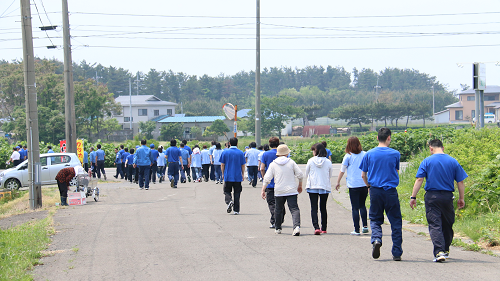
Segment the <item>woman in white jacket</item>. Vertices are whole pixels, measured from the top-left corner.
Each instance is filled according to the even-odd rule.
[[[322,233],[327,233],[327,210],[326,206],[328,197],[331,192],[331,186],[330,179],[333,175],[333,166],[331,162],[327,157],[327,153],[325,148],[320,142],[310,147],[313,153],[313,157],[309,159],[306,168],[307,181],[306,185],[306,189],[309,195],[311,206],[311,216],[313,225],[315,230],[314,234],[319,235]],[[318,221],[318,198],[321,215],[321,230]]]
[[[293,226],[293,236],[300,236],[300,210],[297,201],[297,195],[302,192],[302,182],[303,174],[297,164],[291,159],[287,157],[289,155],[290,151],[286,145],[279,145],[277,149],[276,158],[270,165],[264,176],[263,182],[263,186],[261,194],[262,198],[266,200],[266,188],[273,178],[275,185],[274,189],[275,201],[275,234],[281,234],[282,221],[285,202],[288,202],[289,209],[292,216]],[[296,176],[299,180],[298,187],[295,181]]]

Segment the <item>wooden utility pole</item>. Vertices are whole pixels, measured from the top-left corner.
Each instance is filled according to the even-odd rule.
[[[23,60],[24,78],[25,94],[26,116],[26,121],[28,156],[29,203],[31,209],[42,208],[42,199],[40,175],[41,170],[40,160],[38,124],[37,103],[37,97],[35,77],[34,54],[33,50],[32,29],[30,4],[30,0],[21,0],[21,14],[23,46]]]
[[[64,59],[64,78],[65,100],[65,125],[66,147],[66,152],[76,153],[77,151],[75,111],[75,104],[73,80],[72,61],[71,46],[70,37],[69,20],[68,5],[67,0],[62,0],[63,26]]]
[[[260,0],[256,0],[256,60],[255,83],[255,141],[258,147],[261,145],[261,105],[260,96],[261,92],[260,81]]]

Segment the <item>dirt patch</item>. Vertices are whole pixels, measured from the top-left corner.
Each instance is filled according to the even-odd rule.
[[[42,211],[37,211],[16,215],[11,216],[1,219],[0,220],[0,229],[5,230],[11,227],[17,226],[30,221],[40,220],[46,218],[48,214],[48,210],[44,210]]]

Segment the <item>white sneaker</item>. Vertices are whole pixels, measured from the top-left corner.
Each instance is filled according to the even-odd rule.
[[[236,212],[235,210],[234,215],[239,215],[239,212]]]
[[[275,234],[281,234],[282,230],[280,229],[276,229],[275,232]]]
[[[295,236],[299,236],[300,234],[300,227],[298,226],[294,228],[296,229],[293,230],[293,234],[291,235]]]

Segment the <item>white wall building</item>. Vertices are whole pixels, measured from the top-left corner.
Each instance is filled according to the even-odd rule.
[[[161,117],[175,116],[175,107],[178,103],[163,101],[153,95],[138,95],[132,96],[126,95],[128,96],[120,96],[115,99],[116,102],[121,104],[122,108],[122,114],[112,116],[118,120],[118,122],[124,130],[130,130],[130,120],[132,122],[133,135],[138,134],[139,122],[144,122]]]

